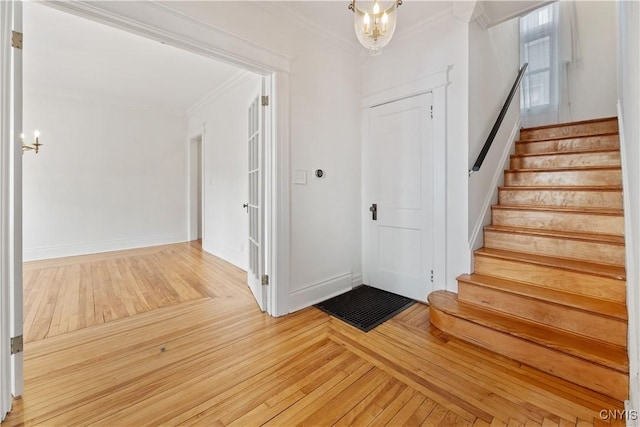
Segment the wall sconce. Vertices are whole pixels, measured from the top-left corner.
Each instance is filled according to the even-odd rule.
[[[24,132],[22,135],[21,133],[22,149],[23,154],[25,153],[23,152],[30,150],[34,150],[36,154],[38,153],[39,149],[39,147],[43,145],[39,141],[40,132],[37,129],[34,133],[34,143],[32,144],[25,144],[25,137]]]

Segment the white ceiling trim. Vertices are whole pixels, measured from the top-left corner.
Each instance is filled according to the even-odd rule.
[[[453,7],[449,7],[413,25],[408,27],[402,28],[394,35],[394,39],[399,40],[405,40],[413,37],[421,33],[426,31],[438,23],[438,21],[445,17],[453,15]],[[401,23],[397,24],[401,26]]]
[[[207,94],[202,98],[196,102],[186,110],[186,114],[190,115],[196,112],[230,89],[241,83],[249,77],[255,74],[245,70],[240,70],[233,75],[219,86]]]
[[[343,37],[339,36],[302,15],[287,8],[275,2],[266,1],[256,2],[257,6],[263,9],[283,18],[306,31],[311,33],[330,43],[334,46],[339,48],[345,52],[352,55],[359,55],[362,51],[356,43]],[[349,11],[345,6],[345,13]],[[355,32],[354,39],[355,41]]]
[[[189,51],[209,57],[262,74],[278,71],[290,72],[290,58],[279,52],[227,32],[156,1],[136,2],[136,9],[130,8],[132,2],[111,1],[96,3],[89,1],[45,1],[44,4],[66,12],[87,18],[164,43]],[[251,58],[250,62],[244,58]],[[215,45],[210,41],[215,40]]]

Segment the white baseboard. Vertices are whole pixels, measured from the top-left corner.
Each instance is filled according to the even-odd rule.
[[[626,423],[627,427],[636,427],[640,425],[640,379],[637,375],[633,377],[630,377],[630,395],[629,399],[624,402],[624,410],[625,408],[624,418],[626,419]]]
[[[206,242],[203,242],[203,250],[227,262],[228,262],[241,269],[247,271],[248,265],[247,255],[240,251],[236,250],[226,247],[219,247],[213,246],[213,247],[206,245]]]
[[[23,261],[31,261],[64,257],[106,252],[121,250],[148,247],[174,243],[187,242],[188,238],[186,233],[175,233],[171,234],[148,236],[130,239],[122,239],[106,241],[78,243],[46,247],[32,248],[24,248]]]
[[[305,287],[290,293],[289,304],[290,312],[297,311],[345,292],[352,289],[353,281],[351,273],[345,273],[334,277]]]
[[[497,168],[492,179],[483,203],[481,210],[482,214],[478,216],[469,241],[469,249],[472,252],[482,246],[483,242],[483,238],[482,231],[485,225],[488,225],[491,221],[491,207],[497,199],[498,187],[504,174],[504,171],[507,167],[507,163],[510,158],[510,153],[520,128],[521,122],[518,118],[512,129],[507,143],[503,149],[500,160],[500,164],[503,168]],[[473,179],[473,174],[470,178]]]
[[[362,274],[354,274],[356,275],[352,275],[352,288],[354,288],[363,284],[364,283]]]

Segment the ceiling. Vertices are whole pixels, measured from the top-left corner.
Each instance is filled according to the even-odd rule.
[[[245,72],[237,67],[54,9],[37,2],[23,2],[25,42],[24,59],[24,82],[26,87],[36,87],[58,92],[104,98],[184,112],[209,94]],[[336,47],[342,46],[357,54],[365,54],[354,34],[352,12],[348,10],[349,0],[298,1],[254,1],[249,3],[284,17],[294,24],[334,40]],[[404,0],[398,11],[397,37],[409,34],[446,12],[470,5],[472,9],[476,2],[466,1]],[[507,7],[517,9],[546,1],[483,1],[487,23],[499,22],[498,18],[517,13]]]
[[[23,2],[25,43],[23,76],[25,88],[34,87],[68,94],[98,97],[133,104],[184,112],[198,101],[244,71],[236,67],[135,35],[33,2]]]
[[[339,0],[326,0],[324,1],[285,1],[271,2],[272,7],[278,9],[284,13],[288,13],[302,21],[328,33],[343,43],[358,49],[362,49],[354,34],[353,13],[347,8],[351,1]],[[402,5],[398,8],[396,36],[401,36],[403,32],[408,32],[425,23],[444,12],[452,9],[453,1],[415,0],[404,0]]]

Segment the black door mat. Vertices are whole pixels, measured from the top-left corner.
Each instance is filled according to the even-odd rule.
[[[315,305],[316,307],[345,322],[366,332],[371,330],[415,303],[414,300],[382,290],[365,285],[361,285],[343,294],[337,296]]]

